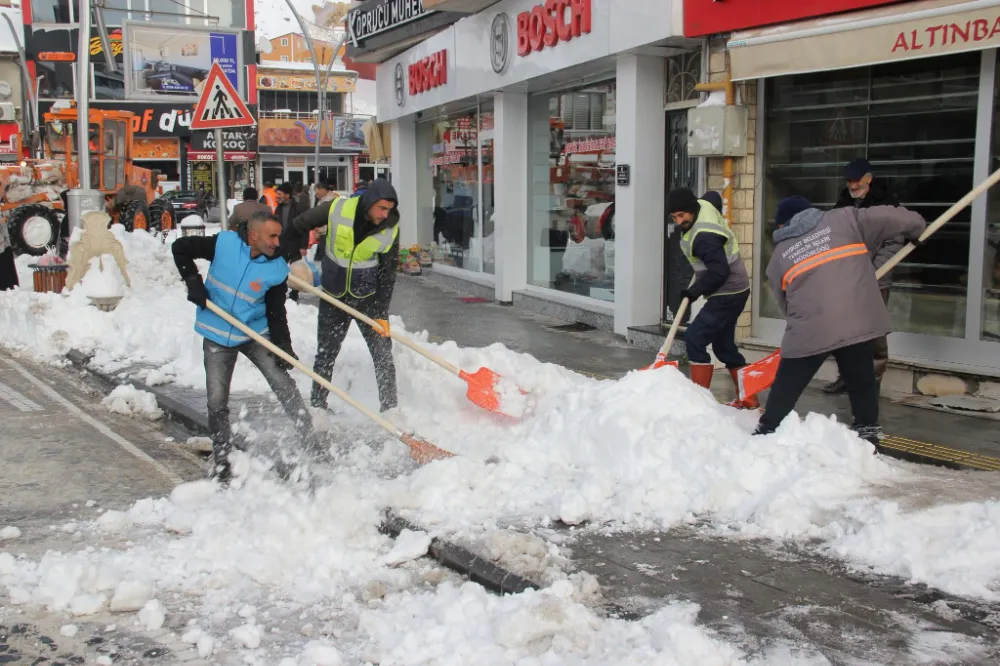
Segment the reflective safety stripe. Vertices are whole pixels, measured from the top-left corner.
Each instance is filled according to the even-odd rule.
[[[216,286],[230,294],[237,296],[250,303],[256,303],[259,297],[255,296],[249,295],[234,289],[226,285],[209,274],[207,280]]]
[[[851,244],[825,251],[800,262],[788,270],[782,278],[782,289],[785,290],[798,277],[807,272],[824,264],[837,260],[862,255],[867,255],[869,251],[865,244]]]

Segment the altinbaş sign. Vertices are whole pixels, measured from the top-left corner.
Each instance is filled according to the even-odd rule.
[[[568,41],[585,33],[591,33],[591,0],[547,0],[542,4],[537,5],[530,10],[517,15],[517,53],[522,57],[546,47],[554,47],[560,41]]]
[[[992,40],[1000,31],[1000,17],[991,17],[990,21],[984,18],[967,21],[963,23],[946,23],[928,26],[921,30],[912,30],[902,31],[898,33],[891,52],[929,49]]]
[[[370,37],[423,17],[435,12],[424,9],[422,0],[381,0],[373,6],[362,6],[352,10],[348,15],[347,23],[349,40],[356,47],[362,41]]]

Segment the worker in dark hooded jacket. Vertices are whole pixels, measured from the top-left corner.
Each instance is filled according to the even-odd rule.
[[[725,364],[736,389],[737,397],[730,405],[741,409],[755,409],[759,407],[756,397],[739,400],[738,370],[747,364],[735,341],[736,325],[750,296],[750,280],[739,251],[738,241],[715,205],[705,200],[699,200],[689,188],[676,188],[667,195],[667,213],[682,232],[680,248],[694,270],[694,282],[680,294],[692,304],[703,295],[707,302],[688,327],[684,338],[690,363],[690,379],[704,388],[710,388],[714,367],[707,349],[709,344],[720,361]]]
[[[872,165],[865,158],[857,158],[849,163],[845,170],[846,187],[842,191],[836,204],[836,208],[852,207],[862,209],[877,206],[900,206],[899,202],[895,195],[890,192],[884,181],[875,178]],[[887,369],[888,357],[888,346],[887,335],[871,340],[875,368],[876,383],[879,387]],[[872,262],[876,271],[901,249],[905,243],[905,239],[900,236],[886,240],[875,253]],[[884,302],[888,305],[892,279],[891,272],[879,279],[879,287]],[[846,392],[846,384],[839,375],[836,380],[823,388],[824,392],[831,394],[841,394]]]
[[[755,434],[772,433],[793,409],[799,397],[829,354],[835,357],[846,385],[854,419],[853,429],[878,449],[880,438],[878,392],[875,380],[870,341],[891,331],[890,318],[879,292],[871,257],[888,239],[902,236],[917,244],[926,224],[921,215],[901,207],[881,206],[866,209],[842,208],[824,212],[813,207],[803,196],[784,198],[778,205],[773,236],[774,249],[765,273],[780,308],[786,315],[786,325],[781,347],[781,359],[768,400]]]
[[[382,330],[359,323],[360,330],[372,355],[378,387],[381,410],[385,411],[397,405],[396,377],[389,334],[388,311],[394,287],[399,254],[398,224],[400,219],[397,194],[388,180],[380,178],[372,182],[361,197],[343,197],[322,204],[295,218],[285,231],[283,242],[289,262],[300,259],[298,249],[311,230],[327,225],[325,254],[322,260],[322,288],[331,295],[379,322]],[[318,347],[315,364],[315,372],[329,381],[337,357],[352,320],[350,315],[322,300],[319,305],[318,330]],[[314,382],[310,405],[319,408],[326,408],[328,391]]]

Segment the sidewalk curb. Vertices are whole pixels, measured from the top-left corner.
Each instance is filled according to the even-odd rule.
[[[521,593],[528,590],[539,589],[541,586],[480,557],[466,548],[436,537],[432,540],[428,555],[443,565],[465,576],[489,590],[500,595]],[[130,384],[136,388],[154,394],[160,407],[171,419],[196,434],[205,434],[209,433],[207,416],[165,395],[156,389],[136,380],[120,381],[90,367],[91,356],[77,350],[71,350],[64,356],[71,364],[101,384],[109,391],[120,385]],[[394,513],[392,509],[386,509],[379,530],[395,539],[405,528],[414,531],[428,531]]]
[[[522,593],[529,590],[538,590],[541,586],[521,576],[484,559],[465,548],[439,538],[434,538],[430,544],[429,555],[446,567],[467,576],[470,580],[479,584],[493,592],[501,595]],[[379,530],[395,539],[405,528],[412,531],[426,531],[408,520],[399,516],[391,509],[387,509],[384,514]]]
[[[174,421],[183,426],[194,434],[205,435],[210,433],[207,416],[183,404],[159,391],[154,387],[148,386],[141,382],[131,379],[120,381],[104,373],[98,371],[90,367],[91,356],[74,349],[69,351],[64,357],[74,366],[102,384],[109,391],[120,385],[129,384],[140,390],[152,393],[156,398],[159,407]]]

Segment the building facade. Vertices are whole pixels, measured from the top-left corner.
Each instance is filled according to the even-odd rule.
[[[652,0],[577,0],[558,4],[564,15],[539,0],[480,1],[477,13],[469,14],[387,58],[377,67],[378,119],[391,125],[392,175],[403,213],[402,243],[434,247],[435,271],[475,285],[502,302],[516,301],[622,334],[672,318],[672,301],[689,275],[676,261],[676,237],[665,223],[664,204],[667,187],[684,185],[700,191],[705,187],[704,161],[686,157],[687,110],[702,99],[694,88],[707,64],[701,41],[684,38],[681,4]],[[391,42],[391,29],[377,22],[366,24],[381,39]],[[434,12],[426,11],[410,23],[432,20]],[[442,3],[445,10],[460,3]]]
[[[749,154],[735,175],[745,193],[734,200],[741,238],[752,252],[753,298],[745,338],[771,346],[779,344],[785,323],[762,276],[772,250],[773,217],[778,200],[793,194],[804,195],[820,208],[833,207],[845,189],[844,166],[858,156],[870,160],[875,174],[902,203],[932,222],[1000,166],[1000,135],[996,123],[1000,84],[996,73],[1000,42],[1000,2],[925,0],[891,3],[884,0],[832,0],[794,5],[781,3],[747,12],[742,4],[689,0],[685,4],[685,28],[687,36],[711,39],[711,77],[734,79],[751,114]],[[975,376],[996,376],[1000,370],[1000,200],[995,189],[975,201],[895,269],[889,307],[894,326],[889,353],[895,364]],[[709,160],[709,186],[720,168]],[[910,392],[912,385],[889,387]]]

